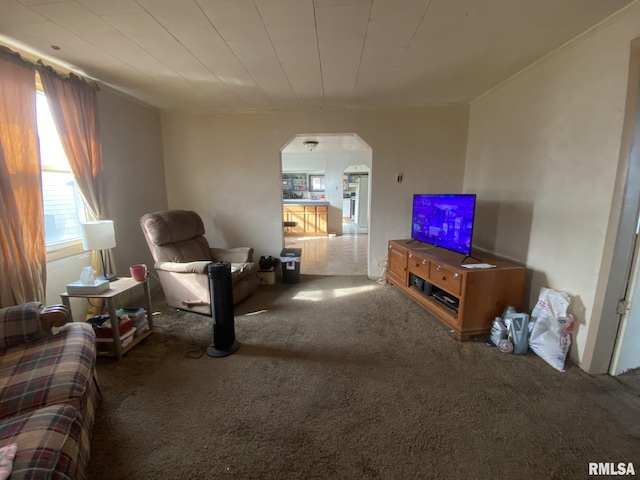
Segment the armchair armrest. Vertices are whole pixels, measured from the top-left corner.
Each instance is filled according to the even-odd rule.
[[[53,327],[61,327],[70,321],[72,317],[71,310],[67,307],[60,304],[53,305],[44,307],[40,312],[40,323],[45,333],[49,333]]]
[[[212,248],[210,249],[212,257],[215,261],[222,261],[232,263],[242,263],[253,262],[253,247],[236,247],[234,248],[228,248],[224,249],[220,248]]]
[[[169,262],[156,262],[154,266],[157,270],[162,270],[170,272],[179,273],[185,273],[208,274],[208,265],[213,262],[209,261],[198,261],[194,262],[181,263]]]
[[[0,348],[6,348],[21,344],[25,344],[45,336],[51,332],[52,327],[60,327],[71,320],[71,312],[65,305],[54,305],[47,307],[38,302],[28,302],[20,305],[0,309]]]

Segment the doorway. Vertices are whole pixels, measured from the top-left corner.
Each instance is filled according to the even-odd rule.
[[[640,367],[640,350],[637,345],[640,340],[640,305],[633,305],[640,303],[640,293],[636,294],[640,287],[640,240],[638,235],[640,226],[640,62],[640,38],[631,42],[631,51],[629,85],[635,85],[635,89],[628,91],[625,119],[622,135],[623,154],[627,159],[626,166],[620,170],[624,174],[620,176],[621,208],[618,227],[615,237],[609,275],[603,303],[603,315],[598,329],[594,351],[594,357],[598,363],[594,363],[591,370],[597,373],[606,372],[612,375],[618,375],[631,368]]]
[[[623,302],[622,313],[616,343],[614,350],[610,371],[610,375],[619,375],[635,368],[640,368],[640,324],[640,237],[636,232],[636,238],[634,258],[626,297]]]
[[[283,247],[302,248],[301,273],[312,275],[367,275],[369,268],[369,215],[372,150],[358,135],[350,133],[349,134],[299,134],[292,138],[281,150],[281,166],[283,193],[283,233]],[[364,187],[358,188],[359,215],[360,228],[351,226],[356,224],[350,215],[347,221],[343,218],[346,195],[351,203],[351,191],[345,191],[345,172],[349,171],[366,176],[366,182],[361,180]],[[324,230],[308,226],[307,211],[326,211],[326,221]],[[297,211],[299,216],[294,218]]]
[[[343,235],[355,235],[368,233],[369,214],[369,169],[365,164],[359,165],[351,165],[346,168],[343,174],[343,208],[342,231]]]

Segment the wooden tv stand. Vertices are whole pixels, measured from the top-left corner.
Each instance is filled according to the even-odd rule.
[[[464,255],[417,241],[407,240],[390,240],[388,246],[388,261],[387,282],[394,285],[440,320],[451,329],[455,340],[466,341],[472,336],[490,332],[494,317],[502,315],[506,305],[513,305],[517,310],[521,308],[524,287],[525,267],[482,253],[473,252],[473,257],[466,260],[465,264],[484,263],[495,264],[495,268],[479,269],[468,269],[461,265]]]

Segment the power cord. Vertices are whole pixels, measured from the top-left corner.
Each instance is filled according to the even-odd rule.
[[[198,359],[202,357],[206,351],[206,347],[201,347],[195,350],[187,351],[185,355],[188,358],[194,359]]]
[[[388,266],[388,257],[385,257],[385,259],[378,262],[378,266],[381,267],[381,274],[379,278],[377,279],[377,283],[384,285],[386,285],[387,281],[386,281]]]

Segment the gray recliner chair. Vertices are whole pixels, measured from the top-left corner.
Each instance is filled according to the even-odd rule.
[[[257,265],[253,263],[253,248],[248,247],[228,248],[211,248],[204,236],[205,230],[201,217],[195,211],[177,210],[170,210],[146,214],[139,221],[155,262],[154,267],[157,272],[168,304],[177,308],[211,316],[211,308],[208,266],[211,262],[223,261],[231,263],[233,298],[234,305],[254,293],[258,286]]]

